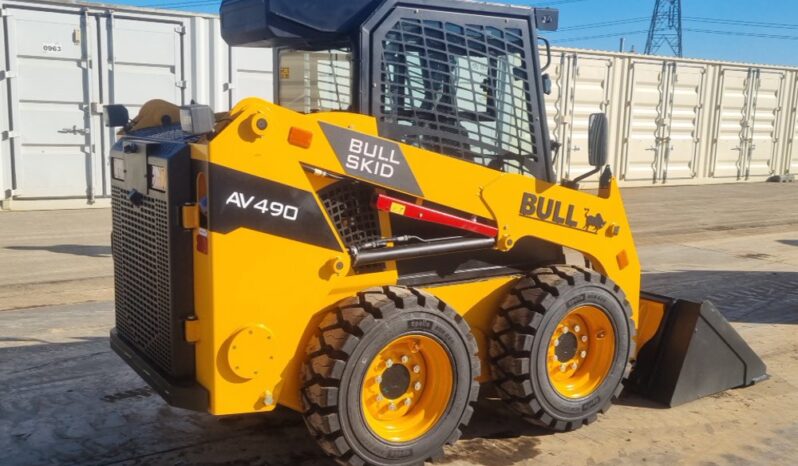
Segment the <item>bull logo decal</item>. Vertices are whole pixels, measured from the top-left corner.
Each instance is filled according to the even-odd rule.
[[[585,219],[584,224],[578,220],[577,215],[578,209],[576,205],[530,193],[524,193],[519,212],[521,216],[535,219],[594,234],[597,234],[608,224],[601,213],[591,214],[590,208],[585,208]]]
[[[590,209],[585,209],[585,216],[586,220],[584,229],[590,231],[591,227],[595,233],[599,231],[606,226],[606,222],[603,218],[603,216],[599,213],[595,215],[590,215]]]

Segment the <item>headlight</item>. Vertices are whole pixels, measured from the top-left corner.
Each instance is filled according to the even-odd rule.
[[[156,190],[162,192],[166,192],[167,188],[167,171],[165,167],[150,165],[150,189]]]
[[[112,176],[115,180],[120,181],[125,181],[125,163],[124,159],[118,158],[111,158],[112,170]]]

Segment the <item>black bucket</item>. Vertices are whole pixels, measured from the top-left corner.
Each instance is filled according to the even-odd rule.
[[[700,303],[673,299],[644,293],[642,299],[659,302],[666,306],[665,315],[655,336],[640,349],[637,360],[627,383],[627,387],[657,402],[673,407],[732,388],[746,387],[768,378],[765,364],[713,305],[707,301]]]

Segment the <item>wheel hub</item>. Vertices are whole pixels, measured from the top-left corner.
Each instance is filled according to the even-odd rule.
[[[607,314],[600,308],[587,305],[573,309],[559,322],[551,338],[547,358],[547,370],[552,387],[564,398],[577,399],[587,397],[599,387],[609,373],[615,354],[615,343],[614,330]]]
[[[564,362],[569,361],[576,355],[578,338],[572,333],[571,332],[563,334],[559,338],[555,349],[555,353],[559,361]]]
[[[365,375],[362,390],[362,406],[365,419],[372,432],[383,439],[393,442],[408,442],[420,437],[433,427],[446,411],[452,393],[454,372],[448,353],[438,341],[430,337],[419,335],[407,335],[398,338],[384,347],[373,359]]]
[[[410,383],[410,371],[405,365],[393,365],[393,366],[384,371],[381,377],[380,390],[383,396],[391,401],[399,398],[408,391]]]

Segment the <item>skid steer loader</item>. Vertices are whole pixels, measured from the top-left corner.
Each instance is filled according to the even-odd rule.
[[[227,113],[215,114],[206,105],[175,106],[159,100],[146,103],[132,121],[122,106],[106,107],[107,125],[122,128],[111,155],[116,325],[110,336],[113,349],[171,405],[221,415],[272,411],[280,404],[303,414],[311,434],[325,452],[342,464],[410,465],[441,456],[444,445],[456,441],[471,418],[481,385],[490,385],[523,419],[556,431],[574,430],[597,420],[625,385],[671,406],[733,387],[748,386],[766,377],[764,364],[710,303],[693,303],[642,293],[640,264],[619,189],[607,163],[607,118],[598,113],[589,120],[589,158],[594,171],[558,184],[543,104],[552,82],[543,72],[552,58],[539,32],[557,29],[558,11],[455,0],[226,0],[221,7],[222,34],[231,46],[273,47],[276,58],[277,104],[248,97]],[[598,193],[578,190],[581,180],[598,177]]]

